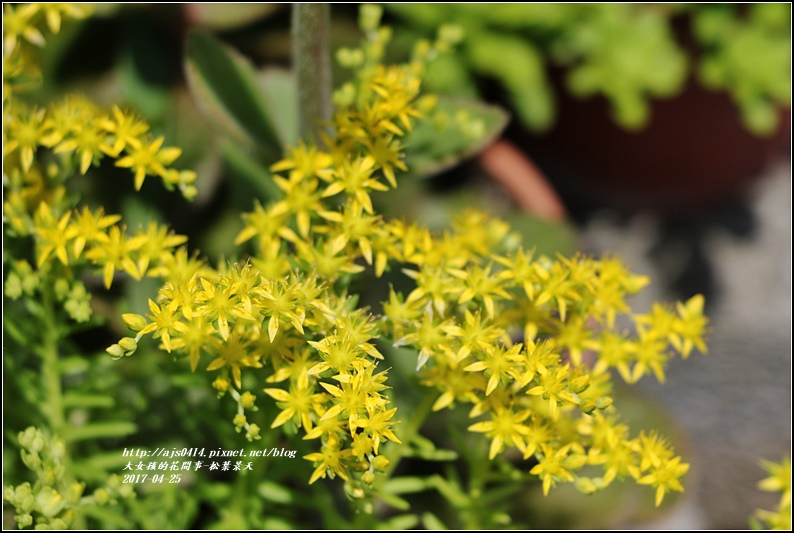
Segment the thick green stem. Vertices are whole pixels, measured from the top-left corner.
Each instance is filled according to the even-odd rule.
[[[328,38],[329,34],[330,8],[328,4],[322,3],[311,4],[299,3],[293,5],[292,20],[293,64],[296,75],[298,98],[299,130],[300,138],[318,140],[318,129],[322,123],[330,121],[332,112],[331,96],[332,86]]]

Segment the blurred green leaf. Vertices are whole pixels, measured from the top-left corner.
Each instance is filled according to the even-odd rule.
[[[257,493],[263,498],[274,503],[289,504],[293,502],[293,495],[290,490],[276,483],[269,481],[264,481],[257,486]]]
[[[120,470],[130,461],[130,457],[123,456],[123,449],[110,452],[92,454],[89,458],[75,462],[75,469],[81,473],[81,477],[85,479],[91,479],[106,480],[108,471],[116,470]]]
[[[63,402],[64,408],[110,408],[115,405],[115,401],[113,397],[101,394],[88,394],[69,391],[64,395]]]
[[[420,492],[428,489],[429,485],[427,479],[413,476],[406,476],[389,479],[383,486],[383,491],[393,494],[400,494]]]
[[[476,101],[458,98],[440,98],[437,106],[427,119],[419,123],[414,130],[407,135],[404,141],[407,147],[406,162],[411,176],[429,177],[455,166],[465,159],[475,156],[495,140],[502,132],[508,121],[508,114],[501,108]]]
[[[80,427],[66,429],[64,437],[67,441],[71,442],[104,438],[115,438],[122,437],[133,434],[137,431],[137,425],[131,422],[121,421],[115,422],[101,422],[93,423]]]
[[[299,141],[298,126],[298,110],[297,89],[294,75],[290,71],[273,68],[259,72],[257,78],[270,114],[280,141],[285,146],[294,145]]]
[[[410,509],[410,504],[405,500],[387,491],[383,491],[378,493],[378,495],[383,502],[399,510],[405,511]]]
[[[247,59],[209,35],[193,31],[188,37],[185,67],[190,89],[197,102],[212,121],[238,140],[252,142],[267,155],[274,159],[281,153],[281,146],[266,105],[256,81],[255,71]]]
[[[433,514],[429,512],[425,512],[422,516],[422,523],[427,530],[445,530],[449,529],[440,519]]]
[[[418,516],[413,514],[404,514],[392,518],[378,525],[378,529],[389,530],[405,530],[412,529],[419,524],[420,520]]]

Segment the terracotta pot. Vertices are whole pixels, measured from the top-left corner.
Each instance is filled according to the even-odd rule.
[[[572,207],[607,207],[625,211],[650,210],[680,214],[713,207],[743,192],[751,181],[761,175],[766,166],[789,145],[790,110],[781,110],[779,128],[770,137],[755,137],[741,123],[738,109],[727,94],[708,91],[691,79],[678,97],[653,102],[650,121],[644,130],[633,132],[618,126],[610,115],[608,102],[600,96],[579,101],[562,88],[562,72],[555,72],[552,77],[558,95],[558,116],[554,128],[545,135],[520,134],[522,144]]]

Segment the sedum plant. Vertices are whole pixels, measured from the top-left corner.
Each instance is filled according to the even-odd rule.
[[[492,6],[483,4],[457,4],[449,6],[387,3],[387,8],[406,21],[409,27],[420,33],[430,31],[441,23],[454,22],[464,27],[467,37],[461,54],[441,60],[428,77],[435,91],[475,94],[477,77],[497,80],[523,124],[539,132],[553,126],[556,105],[547,71],[552,67],[563,71],[566,89],[579,99],[599,95],[609,100],[614,121],[628,129],[640,129],[650,121],[650,101],[674,96],[682,90],[690,69],[705,88],[727,92],[737,106],[746,128],[758,136],[770,135],[778,125],[778,108],[790,106],[790,6],[786,4],[665,4],[520,4]],[[676,32],[691,26],[691,42],[682,43]]]
[[[271,183],[278,197],[254,204],[236,238],[239,255],[213,263],[187,251],[186,239],[155,223],[131,232],[117,216],[83,206],[69,188],[72,179],[108,159],[133,173],[136,189],[149,175],[193,198],[195,174],[172,166],[180,152],[148,134],[148,125],[124,108],[106,110],[76,96],[48,105],[26,103],[21,87],[35,67],[30,42],[39,46],[45,22],[54,31],[49,6],[7,6],[6,64],[17,65],[3,80],[11,89],[4,100],[6,277],[5,292],[24,319],[4,317],[5,330],[41,375],[43,396],[28,399],[39,408],[35,425],[19,434],[22,461],[38,481],[4,487],[4,498],[16,509],[18,525],[46,527],[82,526],[86,516],[105,516],[95,508],[133,495],[131,485],[120,485],[110,466],[100,471],[72,466],[85,439],[121,437],[136,431],[130,421],[101,419],[75,428],[68,417],[70,404],[91,407],[107,401],[84,395],[70,401],[59,367],[73,331],[91,322],[91,293],[83,280],[99,275],[105,288],[115,287],[120,273],[133,279],[153,278],[160,287],[148,298],[148,313],[119,313],[130,333],[105,350],[116,361],[137,353],[147,337],[201,377],[232,410],[226,423],[239,434],[233,445],[252,450],[264,443],[302,450],[301,465],[259,485],[258,494],[266,501],[287,504],[305,496],[322,508],[325,527],[444,527],[489,528],[510,525],[505,497],[536,479],[545,495],[558,484],[571,483],[582,493],[594,493],[621,479],[651,487],[657,507],[669,492],[684,490],[681,481],[689,467],[659,431],[632,431],[613,399],[612,371],[629,384],[649,374],[663,382],[665,365],[674,357],[706,352],[702,296],[670,306],[657,303],[648,314],[633,311],[626,300],[650,281],[629,271],[618,257],[546,257],[524,247],[507,223],[476,210],[463,211],[446,231],[434,232],[412,221],[385,218],[376,208],[407,170],[405,147],[418,120],[431,113],[436,99],[420,94],[428,62],[459,40],[457,31],[444,29],[435,41],[421,41],[407,64],[383,65],[389,30],[380,26],[380,8],[362,7],[363,44],[340,54],[341,63],[352,71],[352,80],[334,94],[331,123],[301,128],[304,140],[286,148],[285,155],[259,174]],[[194,85],[213,98],[207,105],[242,119],[240,102],[254,101],[240,58],[204,37],[193,37]],[[410,458],[451,463],[467,457],[468,474],[408,473],[400,464]],[[411,503],[413,493],[436,491],[456,515],[445,518]],[[392,280],[385,302],[364,306],[361,288],[380,278]],[[233,73],[249,99],[233,99],[234,79],[214,94],[205,74],[212,71]],[[446,411],[458,448],[432,434],[433,412]],[[317,485],[343,488],[352,512],[337,514]],[[263,109],[254,109],[235,128],[259,127],[263,138],[271,136],[271,126],[249,120]],[[76,473],[89,471],[97,488],[87,497]],[[269,526],[301,527],[300,517],[284,512],[284,519]],[[39,342],[30,342],[29,326],[45,332]]]

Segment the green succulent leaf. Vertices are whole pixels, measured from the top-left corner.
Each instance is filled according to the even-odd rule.
[[[298,110],[297,87],[293,73],[286,70],[273,68],[264,70],[258,73],[257,79],[262,90],[263,96],[273,120],[275,128],[282,145],[287,146],[295,145],[299,141],[298,130]]]
[[[428,119],[420,123],[404,140],[407,147],[406,162],[411,176],[427,177],[440,173],[479,153],[500,136],[508,121],[508,115],[502,108],[471,100],[456,98],[442,98]]]
[[[197,102],[211,120],[229,134],[239,141],[247,141],[275,157],[280,151],[280,140],[273,125],[267,104],[257,83],[256,74],[252,66],[243,56],[209,35],[195,31],[189,35],[187,41],[187,54],[185,66],[190,89]]]

